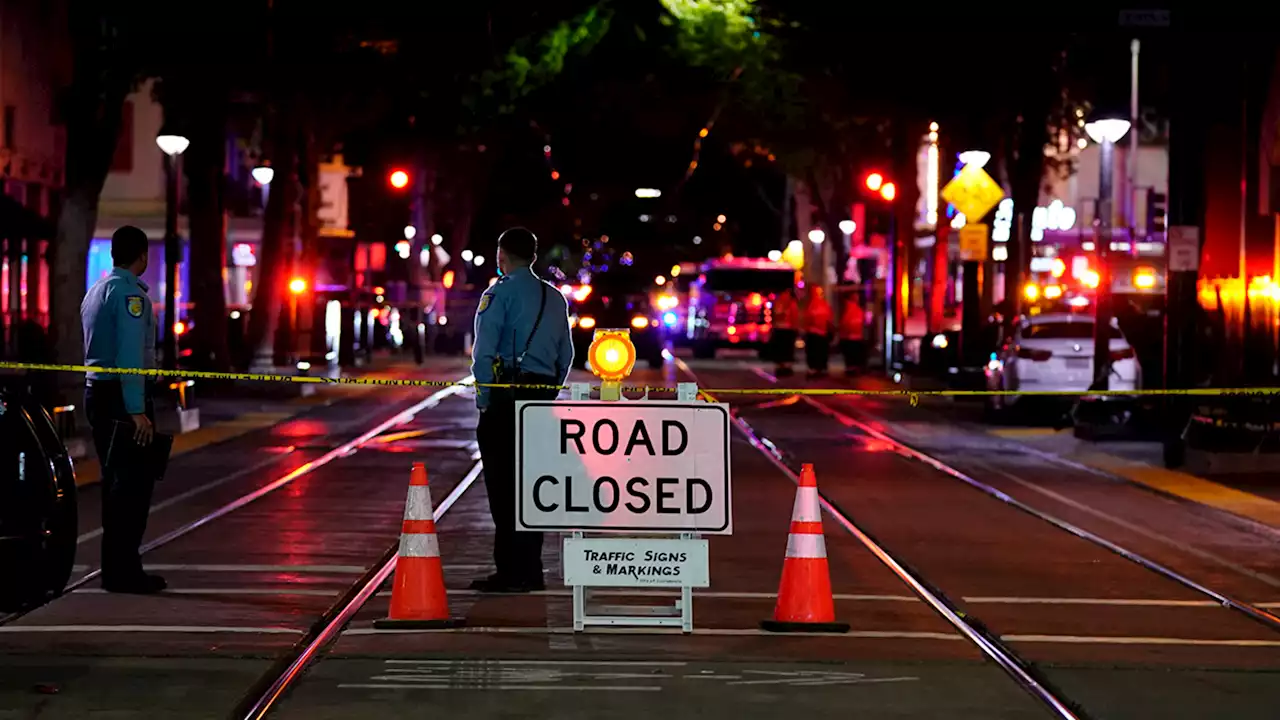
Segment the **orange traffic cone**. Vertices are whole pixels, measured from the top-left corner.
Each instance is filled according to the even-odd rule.
[[[821,519],[821,511],[815,475],[811,464],[803,464],[795,501],[783,570],[773,619],[760,622],[765,631],[780,632],[825,632],[842,633],[850,631],[850,624],[836,622],[829,570]]]
[[[464,622],[450,617],[436,532],[426,470],[422,463],[413,463],[393,585],[389,617],[374,622],[375,628],[448,628],[461,626]]]

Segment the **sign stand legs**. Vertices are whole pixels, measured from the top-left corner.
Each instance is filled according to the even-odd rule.
[[[577,583],[573,587],[573,620],[575,632],[583,632],[587,626],[678,627],[685,633],[693,632],[693,600],[692,585],[681,584],[679,597],[669,606],[601,605],[596,609],[601,614],[589,614],[587,605],[592,599],[592,588]],[[695,402],[699,392],[695,383],[679,383],[677,387],[677,399],[681,402]],[[570,388],[573,401],[585,401],[590,399],[591,387],[585,383],[573,383]],[[676,537],[669,537],[663,542],[674,542],[700,540],[700,533],[683,532]],[[574,531],[569,536],[574,540],[582,540],[587,536],[581,531]],[[646,535],[646,539],[658,539]]]
[[[600,605],[597,609],[600,614],[589,614],[588,603],[592,601],[592,588],[582,585],[573,585],[573,619],[575,632],[583,632],[587,626],[642,627],[672,627],[679,626],[684,633],[691,633],[693,629],[693,605],[692,586],[681,585],[679,598],[670,606]],[[700,540],[700,535],[696,533],[680,533],[679,540]],[[585,537],[584,532],[572,532],[571,537],[579,541]]]

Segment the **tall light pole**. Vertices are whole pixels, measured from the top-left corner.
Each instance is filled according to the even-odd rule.
[[[165,254],[166,271],[165,278],[165,324],[163,336],[163,364],[165,369],[176,369],[178,357],[176,325],[178,321],[177,298],[176,294],[178,273],[177,268],[181,260],[181,250],[177,229],[179,196],[180,156],[189,147],[189,140],[184,136],[168,134],[156,136],[156,143],[164,154],[164,167],[166,179]]]
[[[1094,383],[1091,389],[1106,391],[1109,387],[1109,377],[1111,370],[1110,341],[1112,313],[1111,300],[1113,277],[1110,260],[1114,167],[1114,146],[1130,129],[1129,119],[1103,116],[1087,123],[1085,129],[1090,138],[1100,146],[1100,165],[1099,194],[1097,202],[1097,238],[1095,242],[1099,280],[1095,305],[1094,352]]]

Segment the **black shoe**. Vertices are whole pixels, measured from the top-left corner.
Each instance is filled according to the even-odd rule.
[[[120,578],[112,577],[103,580],[103,587],[107,592],[116,593],[148,595],[160,593],[167,588],[167,582],[160,576],[141,573]]]
[[[520,594],[545,590],[545,583],[541,580],[523,582],[510,580],[494,574],[486,578],[476,580],[471,583],[470,589],[478,592],[498,594]]]

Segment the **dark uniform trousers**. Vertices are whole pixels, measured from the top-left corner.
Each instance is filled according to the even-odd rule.
[[[102,568],[104,578],[130,579],[143,573],[139,550],[146,528],[155,479],[133,468],[103,466],[102,471]],[[134,424],[125,407],[120,381],[92,380],[86,390],[85,405],[98,458],[104,463],[109,451],[114,421]],[[145,413],[154,424],[154,409],[148,384]]]
[[[543,582],[542,552],[543,532],[516,532],[516,506],[515,457],[516,447],[515,400],[555,400],[558,390],[521,389],[517,390],[493,389],[487,409],[481,413],[477,431],[477,439],[483,462],[485,482],[492,517],[495,524],[494,559],[497,577],[514,584],[535,584]],[[540,375],[522,374],[517,381],[522,384],[559,385],[559,379]]]

